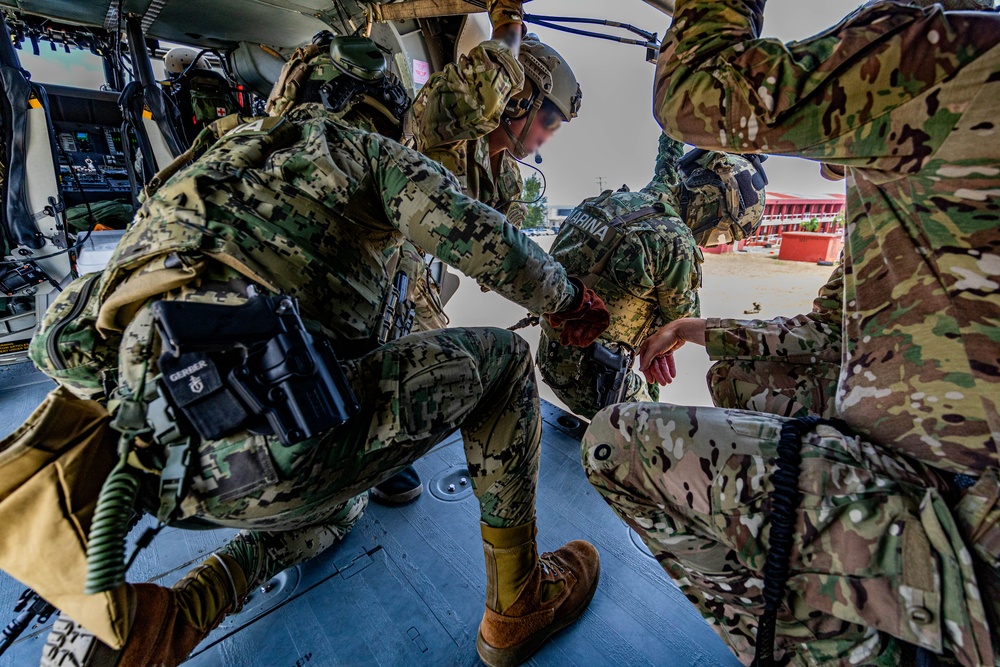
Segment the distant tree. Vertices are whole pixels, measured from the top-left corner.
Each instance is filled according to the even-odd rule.
[[[819,222],[817,218],[814,217],[808,221],[801,224],[802,231],[812,232],[816,232],[819,228]]]
[[[521,199],[526,202],[527,210],[527,214],[526,219],[523,225],[524,228],[537,228],[547,226],[547,197],[541,196],[541,182],[537,175],[533,175],[525,181]]]
[[[833,220],[833,225],[835,229],[839,229],[844,226],[845,219],[845,215],[842,210]]]

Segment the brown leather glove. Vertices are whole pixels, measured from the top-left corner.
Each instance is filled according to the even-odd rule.
[[[522,0],[488,0],[488,9],[491,22],[494,29],[509,24],[523,24],[523,15]]]
[[[579,279],[571,277],[570,281],[577,289],[577,297],[568,309],[547,315],[548,322],[554,328],[560,331],[560,343],[565,346],[588,347],[606,330],[610,323],[610,315],[606,306],[593,290],[584,286]]]

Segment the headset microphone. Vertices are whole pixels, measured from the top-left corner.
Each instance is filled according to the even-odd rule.
[[[539,152],[536,151],[535,158],[534,156],[534,161],[536,164],[540,164],[544,161],[543,160]]]

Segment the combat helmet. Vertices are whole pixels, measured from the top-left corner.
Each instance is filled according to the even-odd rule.
[[[738,241],[752,235],[760,224],[765,206],[765,187],[768,182],[761,163],[767,156],[751,155],[741,156],[715,151],[695,149],[685,154],[678,164],[681,173],[679,196],[682,218],[691,229],[699,246],[705,247]]]
[[[578,115],[582,99],[582,91],[576,77],[568,64],[556,50],[538,40],[537,36],[529,34],[521,44],[518,59],[525,72],[525,83],[520,92],[512,96],[506,106],[504,113],[506,119],[527,118],[520,137],[515,137],[506,122],[502,124],[514,144],[516,157],[523,158],[528,154],[522,146],[530,126],[545,100],[551,102],[558,110],[561,116],[561,122],[569,122]]]
[[[167,51],[163,58],[164,70],[168,77],[175,78],[183,74],[190,69],[197,69],[210,70],[211,68],[204,56],[204,51],[188,47],[174,47]]]
[[[411,101],[399,79],[390,72],[385,57],[373,40],[365,37],[338,37],[326,30],[315,35],[310,45],[296,50],[285,65],[268,98],[266,110],[270,116],[285,115],[300,104],[312,102],[322,103],[328,111],[350,123],[393,138],[400,138],[402,131],[402,123]]]

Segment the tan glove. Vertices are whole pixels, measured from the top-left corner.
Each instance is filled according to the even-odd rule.
[[[493,28],[495,29],[508,24],[523,25],[523,15],[522,0],[488,0],[487,4],[490,18]]]

